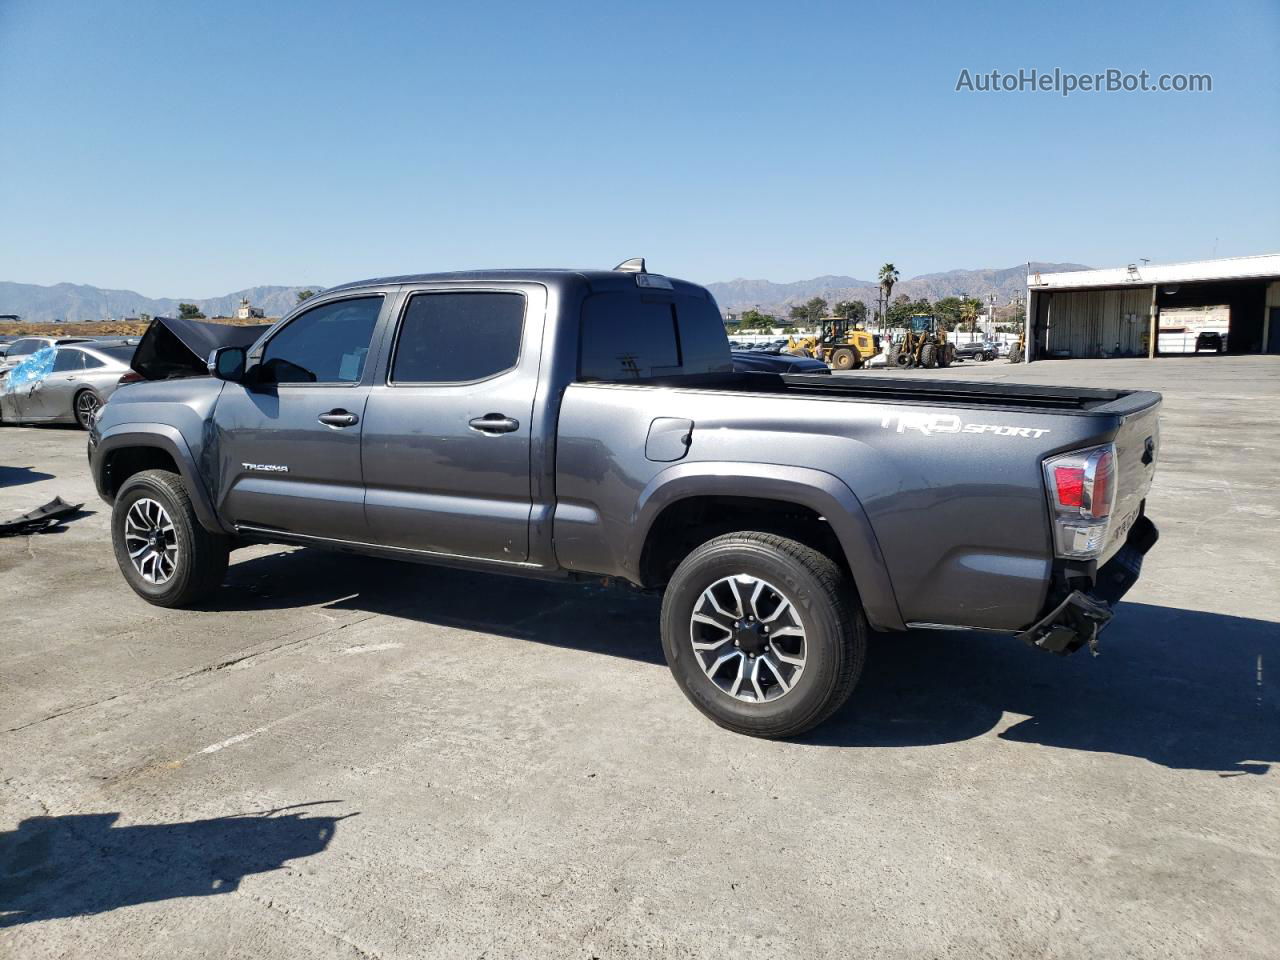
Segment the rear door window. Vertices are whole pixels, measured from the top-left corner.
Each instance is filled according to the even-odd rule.
[[[487,379],[513,368],[519,359],[525,311],[525,296],[514,292],[475,291],[471,292],[436,292],[413,294],[405,309],[395,347],[390,380],[394,383],[463,383]]]

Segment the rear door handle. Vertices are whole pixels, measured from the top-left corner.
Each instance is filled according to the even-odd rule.
[[[319,415],[317,419],[321,423],[331,427],[339,428],[343,428],[351,426],[357,423],[359,419],[358,416],[342,409],[335,409],[323,414]]]
[[[499,413],[490,413],[481,417],[470,419],[469,426],[474,430],[488,434],[499,434],[513,432],[519,429],[519,421]]]

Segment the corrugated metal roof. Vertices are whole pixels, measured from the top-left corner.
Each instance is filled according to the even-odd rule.
[[[1028,287],[1039,290],[1166,284],[1184,282],[1280,277],[1280,254],[1260,255],[1169,264],[1138,263],[1130,266],[1059,273],[1032,273],[1028,275]]]

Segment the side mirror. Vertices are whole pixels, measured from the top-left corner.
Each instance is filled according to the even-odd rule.
[[[210,375],[226,381],[239,382],[244,379],[246,364],[246,350],[242,347],[231,346],[214,349],[209,356],[207,366]]]

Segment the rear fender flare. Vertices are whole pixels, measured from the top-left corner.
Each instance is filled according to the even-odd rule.
[[[220,522],[208,490],[196,466],[195,460],[185,439],[176,428],[163,424],[124,423],[111,428],[100,437],[93,455],[94,479],[100,494],[110,503],[115,499],[106,493],[106,466],[112,454],[121,450],[133,448],[155,448],[165,451],[176,464],[198,520],[207,531],[220,534],[233,532]]]
[[[811,468],[758,463],[700,461],[675,465],[655,475],[639,496],[630,526],[637,532],[622,558],[627,578],[640,583],[641,556],[651,528],[666,507],[681,500],[699,496],[731,496],[760,498],[796,504],[811,509],[827,520],[840,543],[858,589],[869,623],[879,630],[901,630],[905,628],[881,550],[865,510],[853,491],[837,476]]]

